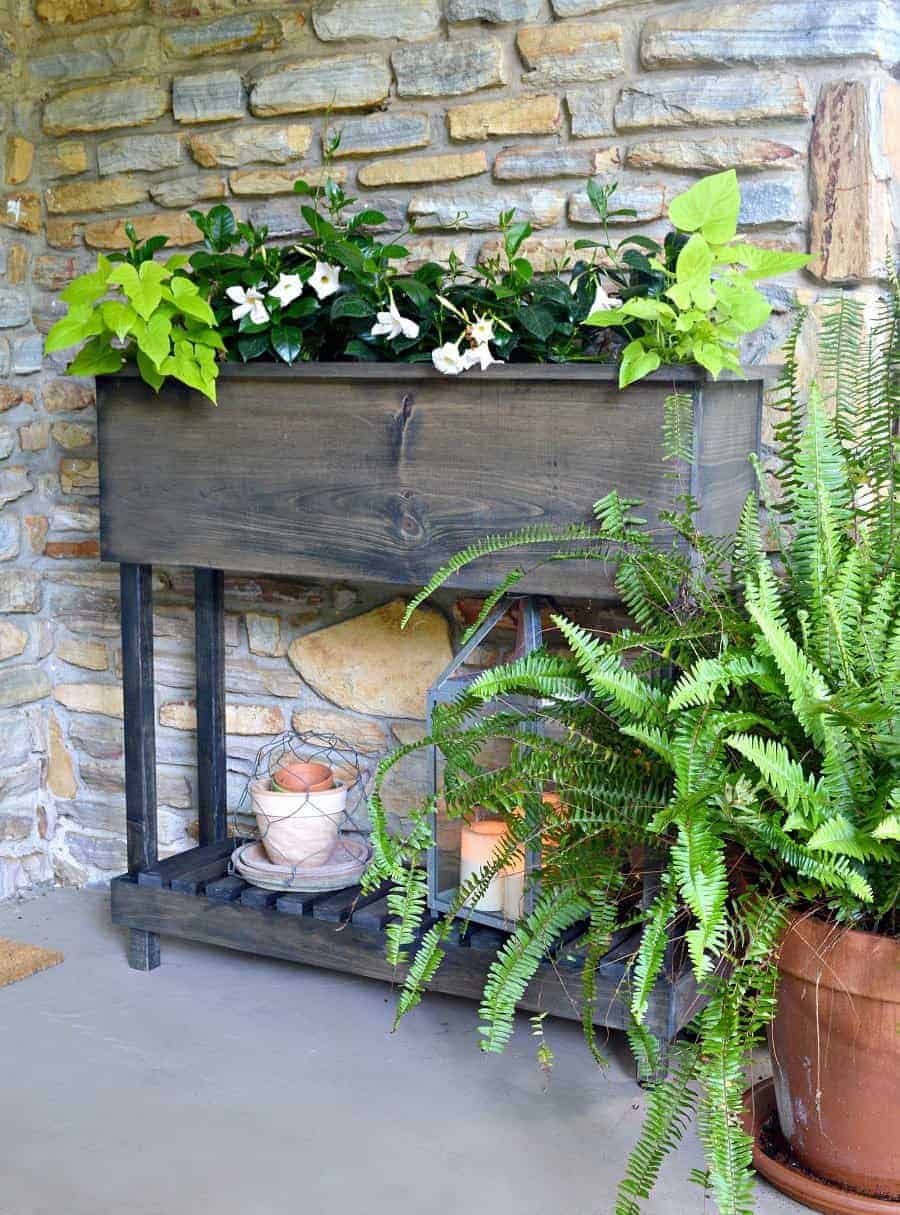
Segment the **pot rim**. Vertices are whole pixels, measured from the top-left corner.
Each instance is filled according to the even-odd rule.
[[[781,940],[776,960],[779,972],[799,980],[848,995],[900,1005],[900,939],[881,934],[852,928],[826,920],[811,912],[793,912]]]

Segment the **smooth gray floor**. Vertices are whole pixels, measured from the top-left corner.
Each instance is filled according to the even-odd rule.
[[[643,1096],[632,1080],[623,1039],[614,1035],[605,1073],[591,1064],[576,1025],[548,1022],[557,1062],[546,1092],[525,1018],[504,1057],[484,1056],[476,1048],[476,1009],[466,1002],[432,995],[391,1035],[391,991],[380,983],[163,939],[163,967],[147,975],[127,969],[122,935],[108,923],[107,897],[95,892],[54,891],[22,902],[0,902],[0,935],[65,950],[63,965],[0,991],[0,1215],[400,1215],[611,1215],[615,1184],[642,1120]],[[686,1176],[702,1160],[692,1138],[670,1163],[646,1212],[658,1215],[713,1211]],[[758,1215],[802,1211],[761,1183],[758,1192]]]

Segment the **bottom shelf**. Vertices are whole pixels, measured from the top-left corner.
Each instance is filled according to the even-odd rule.
[[[269,893],[227,874],[229,855],[241,841],[233,839],[218,844],[196,848],[160,862],[150,870],[113,879],[111,886],[112,922],[130,929],[182,938],[398,983],[406,971],[390,966],[385,957],[385,928],[390,919],[385,890],[362,896],[358,887],[323,894]],[[522,1009],[579,1021],[582,1016],[581,981],[584,953],[579,939],[569,936],[550,951],[520,1003]],[[429,989],[478,1001],[490,963],[508,934],[495,929],[461,923],[454,937],[448,941],[445,958]],[[594,1025],[620,1029],[627,1026],[629,997],[626,961],[636,948],[636,932],[617,941],[598,966],[593,1018]],[[688,970],[655,987],[648,1008],[647,1028],[663,1042],[671,1040],[696,1011],[697,989]]]

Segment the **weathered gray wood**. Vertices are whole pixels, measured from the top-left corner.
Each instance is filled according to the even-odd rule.
[[[216,876],[215,870],[222,874],[226,871],[228,859],[233,851],[242,841],[236,838],[230,838],[211,845],[192,848],[162,860],[137,875],[138,884],[151,888],[161,888],[167,886],[175,879],[183,879],[198,876],[204,880],[210,876]]]
[[[224,579],[223,570],[195,569],[195,627],[199,837],[201,845],[222,841],[227,836],[227,795],[225,699]]]
[[[588,521],[593,501],[613,487],[645,501],[648,518],[672,503],[680,485],[660,455],[664,396],[677,388],[699,397],[696,468],[684,470],[710,530],[725,531],[733,524],[753,478],[745,456],[758,445],[760,381],[706,384],[693,368],[672,369],[619,393],[612,368],[591,365],[503,366],[484,374],[445,378],[426,366],[315,364],[292,368],[228,365],[220,376],[218,409],[181,386],[169,385],[158,396],[131,374],[98,380],[102,554],[109,561],[140,561],[312,577],[368,579],[408,586],[422,585],[443,561],[476,538],[529,524]],[[560,586],[558,568],[545,566],[520,589],[553,594],[603,596],[610,592],[609,574],[597,563],[571,563]],[[476,590],[490,588],[522,558],[519,554],[483,560],[458,575],[454,584]]]

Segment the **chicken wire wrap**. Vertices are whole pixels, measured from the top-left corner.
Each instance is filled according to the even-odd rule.
[[[323,764],[333,771],[335,789],[346,788],[346,799],[340,811],[322,808],[330,799],[318,796],[316,791],[298,792],[299,804],[293,801],[293,809],[271,814],[269,828],[275,822],[281,823],[297,816],[307,819],[319,816],[337,821],[337,838],[351,833],[360,837],[368,834],[368,793],[374,774],[374,764],[364,763],[355,747],[345,739],[330,733],[288,731],[266,743],[259,751],[237,807],[237,813],[255,813],[253,787],[261,786],[264,792],[271,791],[276,773],[292,762]],[[259,839],[264,845],[268,833],[264,815],[256,814]],[[297,859],[282,861],[293,870],[305,867],[307,862]]]

